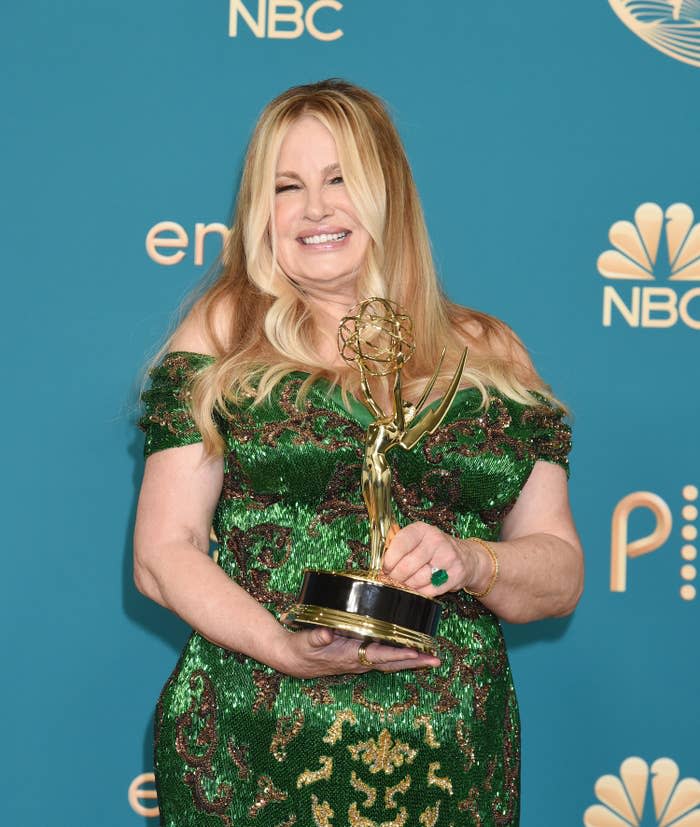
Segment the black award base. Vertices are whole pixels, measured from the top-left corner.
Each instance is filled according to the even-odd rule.
[[[312,625],[325,626],[347,636],[413,648],[421,652],[434,654],[436,650],[435,634],[439,623],[441,607],[437,601],[405,587],[389,585],[366,571],[332,572],[306,569],[297,604],[289,608],[286,621],[298,625]]]

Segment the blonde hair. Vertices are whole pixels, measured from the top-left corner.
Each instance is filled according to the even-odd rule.
[[[478,386],[486,403],[488,385],[527,405],[539,404],[529,390],[536,390],[551,398],[546,386],[532,368],[521,343],[504,323],[488,315],[450,303],[439,286],[419,197],[399,135],[382,101],[371,92],[341,80],[333,79],[289,89],[267,105],[259,118],[247,151],[232,227],[223,252],[217,279],[192,307],[217,360],[198,374],[191,387],[192,412],[208,453],[219,453],[224,445],[211,415],[216,411],[226,417],[227,406],[250,396],[260,403],[291,370],[309,373],[303,392],[322,376],[348,393],[359,390],[358,374],[353,368],[325,368],[315,345],[314,325],[303,293],[286,277],[276,262],[273,226],[276,164],[287,129],[302,116],[313,116],[329,130],[335,141],[344,183],[361,223],[370,237],[369,249],[358,279],[357,297],[377,296],[390,299],[409,311],[414,323],[416,351],[401,373],[406,394],[418,393],[438,362],[442,346],[446,347],[444,378],[448,378],[465,344],[471,348],[462,383]]]

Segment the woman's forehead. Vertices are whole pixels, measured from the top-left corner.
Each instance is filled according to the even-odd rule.
[[[327,127],[316,118],[306,114],[290,125],[285,134],[281,144],[277,162],[277,174],[282,174],[286,171],[295,171],[296,165],[321,170],[339,165],[338,154],[335,139]]]

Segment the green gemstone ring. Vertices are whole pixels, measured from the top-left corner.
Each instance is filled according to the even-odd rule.
[[[434,587],[439,587],[445,584],[448,580],[448,575],[445,569],[432,568],[431,583]]]

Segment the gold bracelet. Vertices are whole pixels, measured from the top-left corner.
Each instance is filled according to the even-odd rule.
[[[492,590],[497,580],[499,572],[499,560],[493,548],[480,538],[476,537],[469,537],[467,539],[480,545],[490,556],[492,564],[492,574],[487,588],[482,593],[476,593],[465,588],[464,591],[473,596],[479,599],[486,597]]]

